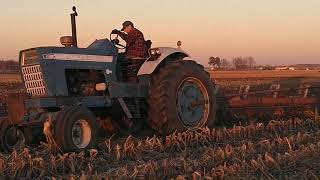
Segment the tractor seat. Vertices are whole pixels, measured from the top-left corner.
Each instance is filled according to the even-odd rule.
[[[146,40],[145,43],[147,47],[147,49],[150,49],[152,44],[152,41],[150,40]]]
[[[152,43],[152,41],[150,40],[146,40],[145,43],[147,47],[146,56],[147,58],[149,56],[149,52],[148,52],[151,47]]]

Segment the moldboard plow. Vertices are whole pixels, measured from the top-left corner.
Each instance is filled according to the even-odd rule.
[[[297,88],[280,88],[280,84],[272,84],[269,90],[256,91],[250,92],[250,85],[241,85],[237,94],[227,94],[219,93],[217,96],[217,104],[219,104],[218,116],[224,124],[231,123],[233,124],[238,122],[245,123],[252,121],[263,122],[267,123],[269,121],[275,119],[302,118],[318,118],[318,108],[320,104],[320,97],[318,91],[320,87],[315,86],[303,85]]]

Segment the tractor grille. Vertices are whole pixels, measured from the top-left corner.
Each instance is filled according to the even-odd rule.
[[[44,95],[46,94],[46,90],[42,74],[41,70],[40,65],[33,65],[35,66],[30,66],[22,67],[22,71],[23,77],[27,91],[27,92],[33,96],[37,96]]]

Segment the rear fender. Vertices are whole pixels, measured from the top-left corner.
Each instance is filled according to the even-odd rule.
[[[186,57],[189,57],[189,55],[185,52],[180,49],[176,48],[166,47],[160,47],[158,48],[161,53],[161,55],[157,58],[156,59],[151,61],[149,57],[142,65],[138,72],[138,75],[142,75],[149,74],[153,73],[156,68],[161,64],[161,62],[168,60],[166,59],[171,59],[176,60],[174,58],[180,57],[178,58],[182,59]]]

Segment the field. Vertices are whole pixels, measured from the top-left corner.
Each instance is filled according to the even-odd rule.
[[[320,72],[317,70],[298,70],[294,71],[290,70],[267,70],[265,71],[217,71],[211,72],[211,77],[216,80],[216,82],[222,89],[223,93],[235,93],[238,89],[240,85],[250,85],[250,90],[268,90],[271,84],[280,84],[281,88],[296,88],[301,85],[320,86]]]
[[[32,179],[36,178],[43,179],[173,179],[319,179],[320,157],[320,118],[312,119],[293,118],[283,120],[272,120],[267,124],[256,123],[243,126],[238,125],[228,128],[202,129],[180,133],[175,133],[167,137],[165,144],[160,137],[153,136],[149,137],[139,137],[114,135],[101,139],[98,148],[86,152],[62,154],[52,148],[49,144],[43,143],[38,147],[26,147],[8,154],[0,155],[0,179],[14,178],[18,179],[23,178]],[[283,87],[297,87],[301,84],[307,84],[315,86],[320,86],[320,72],[316,71],[244,71],[240,72],[224,71],[212,72],[212,77],[221,88],[222,93],[235,93],[240,85],[249,84],[253,90],[268,89],[271,84],[278,83]],[[0,88],[2,100],[5,100],[7,91],[21,91],[22,86],[19,82],[19,75],[0,75]]]
[[[220,79],[225,78],[229,79],[242,78],[286,78],[284,77],[291,78],[295,78],[304,77],[302,78],[311,77],[320,77],[320,71],[318,70],[260,70],[262,71],[256,70],[252,70],[254,71],[216,71],[212,72],[215,78]]]

